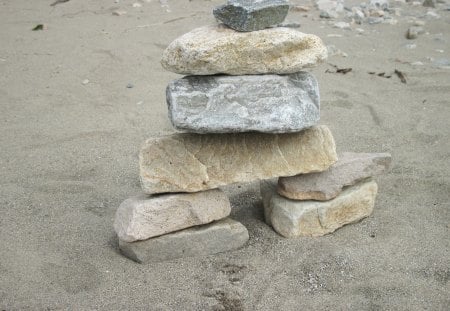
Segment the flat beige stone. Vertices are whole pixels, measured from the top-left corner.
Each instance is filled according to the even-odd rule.
[[[114,228],[120,240],[127,242],[142,240],[176,231],[190,227],[207,223],[227,217],[230,213],[231,209],[230,203],[227,196],[219,189],[195,193],[186,193],[155,195],[156,196],[140,195],[128,199],[123,202],[117,210],[114,224]]]
[[[222,25],[200,27],[174,40],[163,53],[161,63],[164,68],[173,72],[186,75],[210,75],[220,73],[232,75],[263,74],[273,73],[278,74],[288,74],[300,71],[304,68],[313,67],[327,58],[327,49],[319,37],[301,32],[295,29],[284,27],[279,27],[249,32],[238,32]]]
[[[237,182],[248,182],[259,179],[266,179],[281,176],[291,176],[301,173],[316,172],[325,170],[337,160],[334,140],[330,130],[325,126],[316,126],[298,133],[280,134],[247,133],[231,134],[177,134],[169,136],[150,139],[144,143],[140,153],[140,175],[142,187],[145,193],[151,194],[169,192],[194,192],[210,189]]]
[[[240,222],[228,218],[205,225],[193,227],[172,233],[146,240],[129,243],[119,239],[119,247],[122,253],[129,258],[137,262],[142,263],[158,262],[168,260],[185,257],[190,257],[203,256],[237,249],[243,246],[249,239],[248,231]]]
[[[273,180],[261,181],[261,193],[263,200],[264,211],[266,223],[272,226],[276,232],[285,237],[289,238],[307,236],[321,236],[333,232],[344,225],[356,222],[368,216],[372,213],[378,188],[375,181],[365,181],[347,188],[338,196],[335,199],[327,201],[294,201],[281,196],[276,191],[276,181]]]
[[[380,174],[384,172],[389,168],[391,161],[391,155],[387,153],[359,153],[345,152],[340,154],[337,162],[327,170],[322,172],[306,174],[302,174],[290,177],[279,177],[277,190],[280,195],[295,200],[329,200],[334,198],[341,193],[343,187],[355,184],[360,181]]]

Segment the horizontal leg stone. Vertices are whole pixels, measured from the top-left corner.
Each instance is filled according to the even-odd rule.
[[[276,183],[272,180],[260,182],[266,223],[272,226],[276,232],[285,237],[291,238],[305,236],[321,236],[333,232],[344,225],[356,222],[368,216],[372,213],[378,188],[375,181],[365,181],[347,188],[338,196],[335,199],[327,201],[297,201],[285,198],[279,195],[276,191]]]
[[[140,153],[140,175],[142,187],[145,193],[151,194],[169,192],[193,192],[206,190],[238,182],[247,182],[281,176],[291,176],[303,173],[323,171],[336,162],[337,158],[335,147],[335,143],[330,130],[325,126],[316,126],[298,133],[282,134],[243,133],[237,134],[178,134],[150,139],[145,142]]]
[[[206,225],[194,227],[143,241],[129,243],[119,239],[119,248],[124,255],[137,262],[142,263],[157,262],[185,257],[191,257],[208,255],[237,249],[241,247],[248,241],[249,237],[247,229],[240,223],[234,220],[228,218],[223,220]]]
[[[135,196],[124,201],[117,210],[114,225],[115,230],[119,238],[123,241],[130,242],[138,240],[142,240],[194,226],[204,224],[227,217],[230,214],[231,208],[229,200],[225,193],[218,189],[214,189],[202,192],[192,193],[165,194],[152,196],[144,195]]]

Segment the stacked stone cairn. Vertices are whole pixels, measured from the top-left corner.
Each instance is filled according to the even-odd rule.
[[[183,257],[212,254],[241,248],[249,238],[247,230],[242,224],[228,217],[231,211],[229,199],[219,187],[234,183],[260,180],[266,220],[280,234],[287,237],[307,235],[315,236],[331,232],[344,224],[356,221],[370,214],[377,189],[376,183],[366,179],[387,167],[390,157],[385,154],[343,154],[338,163],[334,140],[327,126],[318,126],[320,107],[318,84],[314,76],[302,69],[313,67],[327,58],[327,50],[320,38],[288,27],[276,26],[284,21],[289,9],[287,0],[267,0],[255,1],[235,0],[214,9],[214,16],[224,24],[197,28],[173,41],[164,52],[161,63],[167,70],[187,76],[169,83],[166,92],[170,120],[175,128],[183,133],[148,139],[143,145],[139,155],[141,184],[144,194],[125,200],[117,211],[114,227],[119,239],[119,247],[124,255],[138,262],[153,262]]]

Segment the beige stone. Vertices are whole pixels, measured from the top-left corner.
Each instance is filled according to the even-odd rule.
[[[247,133],[231,134],[179,134],[163,137],[150,139],[145,142],[140,153],[140,173],[142,188],[147,194],[170,192],[192,192],[205,190],[237,182],[244,182],[281,176],[291,176],[301,173],[316,172],[325,170],[337,160],[334,140],[330,130],[325,126],[317,126],[298,133],[280,134]]]
[[[208,75],[222,73],[231,75],[264,74],[272,73],[277,74],[288,74],[298,72],[304,68],[313,67],[327,58],[327,50],[320,38],[314,35],[302,33],[295,29],[284,27],[279,27],[249,32],[239,32],[221,25],[216,26],[207,26],[195,29],[174,40],[163,53],[161,63],[164,68],[175,73],[190,75]]]
[[[261,181],[261,193],[263,197],[264,212],[266,219],[266,223],[272,226],[276,232],[285,237],[289,238],[305,236],[321,236],[333,232],[344,225],[356,222],[368,216],[372,213],[377,192],[377,185],[373,180],[365,181],[347,188],[338,196],[335,199],[327,201],[296,201],[285,198],[276,193],[276,181]]]
[[[302,174],[290,177],[279,177],[277,190],[280,195],[295,200],[329,200],[334,198],[341,193],[343,187],[355,184],[360,181],[380,174],[384,172],[389,168],[391,161],[391,155],[387,153],[357,153],[345,152],[340,154],[336,163],[327,170],[319,173]]]
[[[155,195],[156,196],[140,195],[128,199],[123,202],[117,210],[114,224],[114,228],[120,240],[127,242],[132,242],[138,240],[142,240],[183,229],[194,226],[204,224],[227,217],[230,214],[231,208],[228,198],[221,190],[215,189],[196,193],[186,193]]]
[[[243,246],[249,239],[248,231],[242,224],[237,221],[228,218],[209,224],[190,228],[158,237],[152,238],[144,241],[140,241],[129,243],[119,239],[119,247],[122,253],[129,258],[140,263],[158,262],[168,260],[184,257],[192,257],[208,255],[237,249]]]

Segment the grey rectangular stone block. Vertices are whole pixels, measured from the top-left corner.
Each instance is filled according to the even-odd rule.
[[[270,133],[280,133],[297,132],[317,124],[320,118],[320,103],[318,83],[312,74],[305,72],[299,72],[294,74],[279,76],[281,75],[215,76],[190,76],[175,80],[169,83],[166,92],[170,120],[176,129],[189,132],[200,133],[220,133],[256,131]]]

